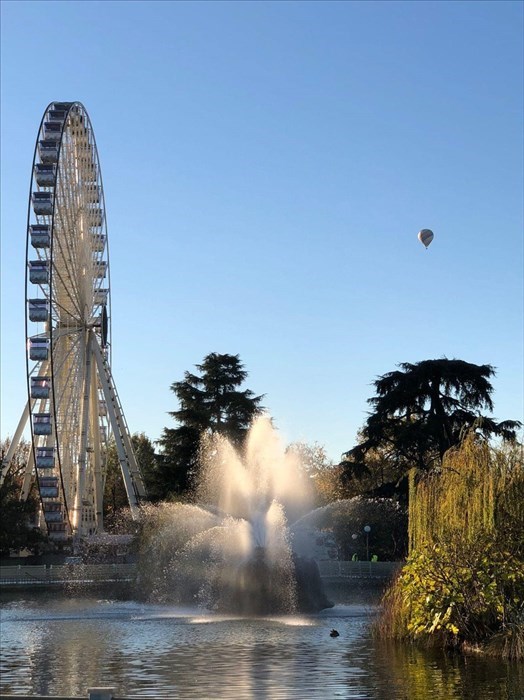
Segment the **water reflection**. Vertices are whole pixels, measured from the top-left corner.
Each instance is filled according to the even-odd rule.
[[[377,608],[364,602],[341,605],[317,615],[253,619],[199,614],[198,610],[139,604],[135,602],[36,595],[20,599],[3,595],[1,610],[2,635],[1,692],[14,694],[83,695],[89,685],[115,686],[119,695],[150,697],[267,699],[342,698],[365,700],[522,700],[524,684],[522,668],[478,658],[463,658],[437,653],[424,653],[413,648],[372,642],[368,625]],[[334,626],[341,635],[333,640],[328,633]]]
[[[470,698],[474,700],[486,699],[513,700],[524,700],[524,667],[520,665],[512,665],[474,655],[464,656],[440,650],[422,650],[411,646],[399,645],[392,643],[376,643],[373,648],[371,669],[373,669],[374,681],[380,697],[387,697],[393,687],[392,697],[398,698],[405,697],[411,700],[450,700]],[[380,672],[387,671],[387,676]]]

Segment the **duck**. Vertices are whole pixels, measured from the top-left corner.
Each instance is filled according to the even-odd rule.
[[[332,629],[329,636],[334,638],[340,636],[338,631],[336,629]]]

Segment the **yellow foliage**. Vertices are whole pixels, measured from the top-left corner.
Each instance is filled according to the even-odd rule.
[[[517,660],[524,658],[524,467],[521,449],[505,446],[494,448],[471,432],[458,447],[448,451],[438,472],[418,478],[414,470],[410,475],[409,530],[410,552],[406,565],[383,600],[383,614],[377,629],[379,636],[439,641],[443,644],[490,644],[494,654],[496,647],[505,658]]]
[[[522,465],[507,459],[501,450],[496,450],[471,432],[458,447],[450,449],[445,455],[439,472],[424,476],[417,483],[415,472],[410,475],[409,538],[411,551],[444,540],[457,531],[465,542],[473,542],[480,532],[487,533],[494,532],[498,513],[503,509],[506,514],[521,521],[524,513],[523,499],[514,497],[514,489],[524,487],[524,476]]]

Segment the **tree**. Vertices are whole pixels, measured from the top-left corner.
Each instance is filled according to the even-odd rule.
[[[10,467],[0,488],[0,554],[7,555],[13,550],[27,549],[33,550],[45,540],[45,535],[33,525],[38,510],[39,501],[35,488],[32,489],[27,500],[20,500],[23,478],[31,445],[22,439],[10,463]],[[11,442],[7,439],[2,441],[0,448],[2,456],[6,453]]]
[[[196,367],[200,374],[185,372],[183,381],[172,383],[171,390],[176,394],[180,407],[169,414],[180,424],[177,428],[165,428],[159,443],[163,449],[159,462],[158,477],[163,487],[164,497],[170,494],[186,494],[193,486],[199,463],[200,438],[204,432],[219,433],[240,448],[254,417],[261,411],[260,402],[264,396],[255,396],[252,391],[238,389],[248,376],[238,355],[211,353]]]
[[[488,651],[516,661],[524,659],[523,601],[524,597],[524,465],[522,451],[494,448],[479,434],[469,430],[459,446],[446,452],[440,473],[410,474],[409,536],[410,550],[406,565],[385,598],[383,629],[386,634],[416,641],[436,641],[444,646],[481,645]]]
[[[120,510],[129,506],[128,500],[117,452],[116,442],[112,440],[109,445],[107,457],[107,471],[104,496],[104,518],[110,517],[106,523],[109,527],[113,518]],[[136,460],[149,498],[155,493],[155,476],[157,467],[156,458],[153,445],[150,439],[143,433],[134,433],[131,437],[131,441]]]
[[[369,498],[359,496],[343,501],[338,506],[333,508],[332,517],[332,528],[340,558],[348,560],[354,558],[361,560],[365,560],[375,555],[382,561],[398,561],[404,558],[407,552],[408,536],[408,519],[406,509],[395,500],[384,498]],[[369,535],[364,529],[367,525],[370,529]]]
[[[132,443],[136,458],[143,480],[148,500],[158,500],[158,456],[155,451],[152,441],[143,433],[135,433],[132,437]]]
[[[493,387],[489,380],[496,374],[492,365],[475,365],[461,360],[441,358],[417,363],[402,363],[399,370],[385,374],[375,381],[376,396],[367,401],[373,408],[362,431],[360,444],[344,454],[341,465],[347,478],[359,477],[370,473],[370,462],[378,457],[392,465],[397,479],[403,476],[412,467],[427,470],[440,463],[446,451],[459,443],[466,430],[473,429],[486,437],[497,436],[507,440],[514,440],[521,423],[510,420],[499,422],[480,413],[486,410],[493,411],[491,396]]]
[[[307,443],[298,441],[290,444],[286,451],[296,453],[301,465],[309,478],[315,493],[315,500],[318,505],[325,505],[334,501],[347,497],[347,492],[342,483],[340,467],[334,464],[329,458],[324,446],[317,442]]]

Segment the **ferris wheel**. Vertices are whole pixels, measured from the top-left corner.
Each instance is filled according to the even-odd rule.
[[[103,532],[103,501],[109,440],[114,438],[132,515],[136,517],[140,500],[145,497],[144,487],[110,369],[111,331],[110,270],[104,196],[97,148],[91,122],[83,105],[78,102],[53,102],[46,108],[40,125],[34,153],[27,221],[26,266],[26,317],[28,402],[11,445],[12,450],[29,421],[32,441],[32,450],[24,478],[22,497],[27,498],[31,485],[36,481],[41,501],[41,518],[51,538],[59,541]],[[9,452],[4,461],[3,476],[10,460]]]

